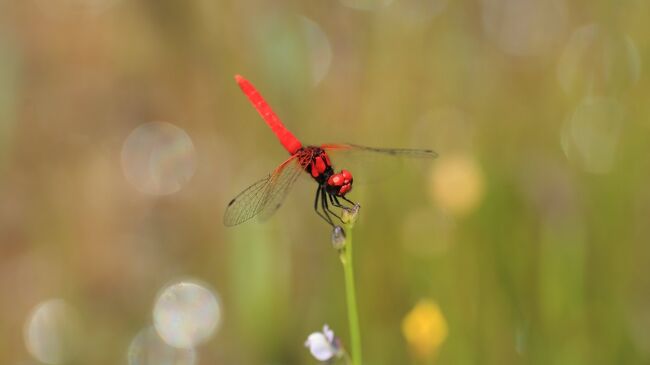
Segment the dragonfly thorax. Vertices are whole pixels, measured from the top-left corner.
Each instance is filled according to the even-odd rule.
[[[353,180],[352,175],[348,170],[342,170],[337,173],[335,173],[328,155],[325,150],[314,146],[309,146],[298,152],[301,153],[310,153],[309,162],[304,168],[320,185],[324,187],[328,194],[342,197],[352,189],[352,184]]]
[[[329,157],[325,151],[320,148],[312,146],[309,146],[298,152],[304,154],[302,160],[307,162],[304,166],[305,171],[309,173],[320,185],[326,182],[330,175],[334,174]]]

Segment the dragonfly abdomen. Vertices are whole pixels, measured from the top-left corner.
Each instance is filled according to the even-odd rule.
[[[235,78],[241,89],[248,98],[255,108],[275,134],[286,150],[292,155],[294,154],[303,147],[301,143],[283,124],[279,118],[260,94],[250,82],[239,75],[236,75]]]

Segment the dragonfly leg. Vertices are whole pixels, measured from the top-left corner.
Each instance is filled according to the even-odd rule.
[[[335,200],[333,195],[332,194],[328,194],[328,196],[330,203],[334,206],[338,208],[342,208],[342,206],[339,202]]]
[[[330,194],[329,197],[330,201],[332,205],[338,208],[346,209],[350,209],[349,208],[340,203],[340,202],[336,196]]]
[[[341,196],[342,200],[343,199],[354,206],[358,205],[358,204],[350,200],[344,196]]]
[[[328,192],[324,191],[321,193],[323,194],[322,198],[324,206],[324,208],[328,213],[333,215],[337,218],[342,222],[342,220],[341,216],[332,211],[329,207],[329,205],[327,201],[326,196],[329,197],[330,201],[333,205],[338,207],[338,205],[336,205],[332,199],[332,195],[326,193]]]
[[[357,205],[357,204],[344,197],[341,197],[344,199],[351,204],[352,204],[352,207],[349,207],[342,204],[341,203],[336,195],[330,195],[330,200],[332,201],[332,205],[333,205],[339,208],[349,211],[353,211]]]
[[[329,219],[330,224],[334,225],[330,215],[331,214],[333,215],[341,221],[341,217],[336,214],[329,209],[329,206],[327,200],[327,194],[324,190],[321,193],[321,204],[323,212]]]
[[[325,215],[319,211],[318,206],[319,198],[321,193],[325,195],[325,191],[321,192],[321,187],[319,186],[316,193],[314,204],[314,208],[315,212],[329,224],[334,227],[334,225],[331,219],[327,214],[325,211]]]

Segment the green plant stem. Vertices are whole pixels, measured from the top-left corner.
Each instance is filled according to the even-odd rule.
[[[359,320],[357,308],[355,285],[354,281],[353,258],[352,252],[353,248],[352,235],[352,225],[348,224],[345,228],[346,236],[346,240],[345,245],[340,255],[340,258],[344,268],[345,283],[346,289],[346,298],[348,314],[351,348],[351,353],[352,365],[362,365],[362,360],[361,341],[359,325]]]

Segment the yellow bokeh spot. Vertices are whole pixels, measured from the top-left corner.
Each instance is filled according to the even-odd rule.
[[[472,157],[461,155],[458,155],[440,159],[432,171],[431,180],[431,194],[436,204],[455,215],[462,216],[474,210],[478,205],[483,197],[484,189],[484,178],[481,170],[477,162]]]
[[[419,301],[416,305],[405,317],[402,323],[402,331],[408,344],[416,355],[421,358],[427,358],[433,356],[437,351],[446,338],[448,333],[447,323],[436,302],[428,299],[424,299]]]

